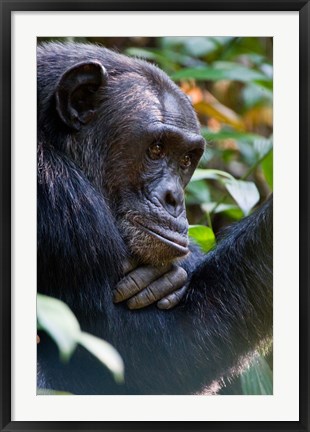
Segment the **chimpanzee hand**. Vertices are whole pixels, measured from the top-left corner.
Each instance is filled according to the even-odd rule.
[[[127,262],[125,266],[124,271],[125,276],[117,285],[114,294],[114,302],[116,303],[128,300],[127,304],[130,309],[139,309],[147,306],[155,302],[160,309],[169,309],[177,305],[187,290],[187,273],[183,268],[174,264],[169,264],[165,266],[157,267],[149,265],[144,265],[137,268],[135,264]]]

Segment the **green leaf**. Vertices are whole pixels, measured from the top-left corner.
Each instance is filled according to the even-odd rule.
[[[257,140],[264,140],[265,138],[257,134],[247,133],[235,131],[231,129],[223,129],[218,132],[214,132],[207,128],[202,128],[201,132],[204,137],[207,141],[219,141],[229,139],[233,139],[237,141],[243,141],[253,143]]]
[[[237,221],[242,219],[244,216],[243,212],[241,211],[239,207],[235,207],[237,208],[226,209],[228,210],[224,211],[225,216],[229,217],[230,219],[235,220]]]
[[[264,74],[255,70],[230,62],[214,62],[212,67],[185,68],[172,74],[171,78],[177,81],[187,79],[205,80],[209,81],[230,80],[244,82],[254,82],[258,85],[265,85],[265,87],[270,88],[272,80],[264,75]]]
[[[186,205],[201,204],[210,201],[211,197],[208,185],[204,182],[206,181],[200,180],[202,181],[197,181],[191,182],[187,185],[186,190]]]
[[[273,97],[273,92],[270,90],[265,88],[258,84],[252,82],[247,84],[246,84],[241,92],[243,98],[244,104],[244,108],[246,111],[253,107],[260,105],[272,105]]]
[[[251,82],[253,81],[257,83],[258,81],[272,83],[272,77],[268,76],[264,72],[256,70],[252,67],[248,67],[243,65],[239,63],[228,61],[217,61],[212,64],[217,69],[227,73],[227,79],[229,79],[244,82]]]
[[[253,81],[253,83],[254,83],[259,86],[260,86],[266,90],[270,91],[271,93],[273,90],[273,80],[271,79],[258,79]]]
[[[216,243],[215,236],[213,230],[209,227],[201,225],[193,225],[189,227],[189,235],[193,240],[195,242],[199,245],[204,252],[208,252],[209,251],[214,247]]]
[[[60,356],[63,361],[68,361],[74,350],[76,348],[77,340],[80,330],[79,324],[76,318],[68,306],[60,300],[40,294],[37,294],[37,313],[38,325],[50,335],[58,346],[60,351]]]
[[[211,38],[207,37],[164,37],[161,41],[163,49],[167,49],[168,48],[175,51],[180,50],[192,56],[196,56],[196,57],[208,54],[212,52],[218,48],[218,43]]]
[[[158,60],[158,56],[161,55],[155,50],[146,49],[142,48],[133,47],[131,48],[126,49],[126,53],[127,55],[141,58],[144,58],[148,60],[152,60],[154,61]]]
[[[214,51],[218,48],[218,46],[215,41],[210,38],[204,37],[189,37],[191,38],[186,38],[185,44],[186,52],[191,55],[197,57],[201,56],[206,55]]]
[[[273,140],[271,139],[262,138],[254,141],[254,149],[258,157],[258,159],[260,159],[264,158],[267,154],[271,152],[273,145]]]
[[[243,218],[244,216],[243,212],[240,209],[237,205],[231,204],[227,204],[223,203],[219,204],[216,202],[208,202],[201,205],[202,209],[206,211],[206,212],[210,214],[213,213],[215,214],[220,213],[224,213],[225,215],[231,219],[235,220],[239,220]]]
[[[124,367],[122,359],[116,350],[107,342],[99,338],[87,333],[81,331],[79,324],[75,316],[66,304],[61,301],[54,298],[38,294],[37,297],[37,314],[38,328],[47,332],[53,338],[59,349],[61,359],[66,361],[70,358],[78,343],[99,359],[114,375],[116,381],[122,381],[124,376]]]
[[[269,366],[267,362],[264,358],[260,356],[255,361],[253,365],[246,371],[240,376],[243,394],[248,395],[273,395],[273,376],[272,371]]]
[[[261,165],[266,180],[271,190],[273,190],[273,152],[271,151],[267,157],[263,160]]]
[[[86,332],[82,332],[79,334],[78,341],[79,343],[90,352],[100,361],[113,373],[114,377],[117,382],[122,382],[124,379],[124,366],[123,361],[121,357],[117,351],[107,342]]]
[[[39,395],[72,395],[72,393],[61,391],[49,389],[37,388],[37,390],[36,394]]]
[[[203,169],[199,168],[197,169],[196,169],[192,177],[191,182],[200,180],[204,179],[219,180],[221,181],[225,179],[229,179],[233,180],[234,178],[233,176],[228,173],[227,172],[214,169]]]
[[[212,213],[214,212],[215,214],[228,211],[230,210],[234,210],[239,209],[236,205],[232,204],[223,204],[225,203],[218,204],[215,202],[209,202],[202,205],[203,210],[208,211],[206,212]]]
[[[151,48],[146,49],[144,48],[131,47],[133,48],[129,48],[125,51],[127,55],[142,58],[157,63],[169,73],[174,72],[182,65],[186,66],[189,64],[193,64],[193,59],[185,54],[181,54],[173,50],[165,49],[162,50]]]
[[[246,217],[250,213],[251,209],[258,203],[260,196],[256,185],[252,182],[243,181],[239,180],[228,180],[224,182],[226,188],[230,194],[234,199]]]
[[[238,142],[238,146],[241,153],[243,157],[248,165],[255,165],[261,162],[261,160],[265,158],[272,150],[273,142],[271,138],[267,139],[266,137],[262,139],[254,140],[252,143],[240,140]]]
[[[162,48],[169,48],[175,50],[179,50],[187,53],[192,56],[200,56],[210,54],[229,43],[234,37],[191,37],[181,36],[179,37],[164,37],[160,39]]]

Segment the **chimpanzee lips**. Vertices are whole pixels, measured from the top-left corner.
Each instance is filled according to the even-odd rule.
[[[163,243],[168,246],[176,250],[180,256],[185,255],[189,252],[187,236],[186,237],[178,233],[173,231],[169,231],[170,235],[169,237],[165,231],[165,235],[160,231],[156,228],[143,225],[135,219],[135,224],[139,226],[139,228],[156,238]]]

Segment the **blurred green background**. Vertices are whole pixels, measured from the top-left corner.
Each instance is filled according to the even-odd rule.
[[[201,123],[201,131],[209,144],[199,166],[186,190],[187,211],[190,224],[190,235],[206,252],[215,245],[218,232],[226,225],[238,220],[247,215],[273,191],[273,139],[272,135],[273,119],[272,105],[273,101],[273,38],[242,37],[77,37],[71,38],[38,38],[38,42],[53,40],[95,43],[128,55],[143,58],[158,65],[175,81],[191,100]],[[225,382],[220,394],[272,394],[272,354],[264,352],[258,355],[255,363],[238,378],[229,383]]]

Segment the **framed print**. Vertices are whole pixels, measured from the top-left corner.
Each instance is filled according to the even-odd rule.
[[[1,1],[2,57],[1,232],[1,430],[309,430],[308,238],[309,44],[309,1],[225,2],[220,0],[191,3],[93,2]]]

